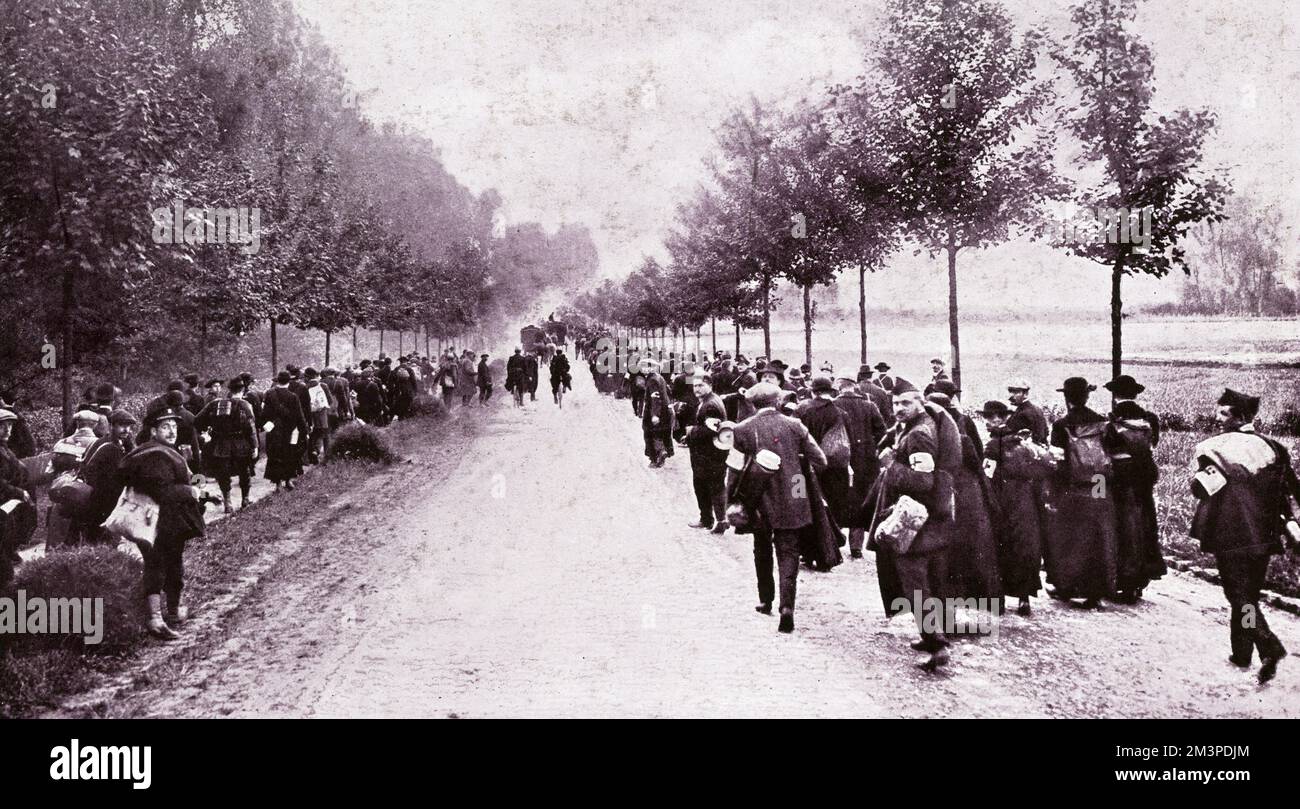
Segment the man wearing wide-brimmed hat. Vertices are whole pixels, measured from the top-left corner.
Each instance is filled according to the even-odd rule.
[[[1070,377],[1058,391],[1064,396],[1068,413],[1052,425],[1050,440],[1059,461],[1052,487],[1052,511],[1048,520],[1046,560],[1048,582],[1055,587],[1053,597],[1065,599],[1081,599],[1084,608],[1099,608],[1101,599],[1111,597],[1115,592],[1117,555],[1108,420],[1087,406],[1089,394],[1097,388],[1082,377]]]
[[[1167,570],[1159,540],[1154,490],[1160,473],[1153,454],[1160,437],[1158,417],[1136,404],[1135,398],[1146,389],[1130,375],[1121,374],[1103,386],[1115,397],[1110,416],[1113,466],[1112,487],[1116,513],[1117,568],[1116,599],[1123,603],[1136,603],[1152,580],[1161,578]]]
[[[1191,488],[1198,500],[1189,535],[1200,541],[1202,551],[1215,555],[1224,593],[1230,605],[1231,663],[1241,668],[1250,667],[1255,649],[1260,655],[1259,683],[1266,683],[1274,677],[1277,666],[1287,651],[1268,625],[1259,603],[1271,556],[1282,553],[1287,543],[1294,546],[1297,517],[1300,513],[1300,484],[1285,445],[1255,433],[1254,422],[1260,406],[1260,398],[1226,388],[1218,403],[1216,418],[1223,432],[1198,444],[1191,461],[1195,476]]]

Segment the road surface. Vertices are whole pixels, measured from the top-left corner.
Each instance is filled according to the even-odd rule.
[[[575,389],[559,411],[547,398],[515,410],[507,400],[488,410],[457,413],[458,420],[479,419],[468,452],[429,446],[436,465],[416,468],[389,505],[378,491],[340,515],[328,541],[276,568],[226,621],[223,636],[203,656],[124,693],[132,714],[154,716],[418,717],[571,716],[1032,716],[1300,716],[1300,661],[1285,660],[1274,683],[1261,689],[1253,676],[1228,666],[1227,603],[1214,585],[1173,572],[1152,586],[1144,604],[1089,613],[1037,598],[1033,617],[1004,616],[998,637],[956,642],[950,667],[935,676],[919,671],[910,619],[883,619],[872,559],[849,561],[827,575],[800,571],[797,630],[791,637],[776,633],[776,618],[757,615],[750,538],[688,529],[695,514],[684,450],[660,470],[648,470],[629,403],[595,394],[584,374],[575,373]],[[1289,648],[1300,649],[1300,620],[1271,609],[1268,618]]]

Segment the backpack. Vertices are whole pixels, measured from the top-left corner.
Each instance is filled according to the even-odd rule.
[[[324,388],[319,384],[309,388],[310,406],[311,412],[315,413],[320,411],[329,409],[329,400]]]
[[[1072,482],[1080,484],[1092,484],[1096,475],[1109,476],[1112,468],[1110,456],[1103,444],[1103,438],[1106,428],[1106,422],[1097,422],[1079,425],[1073,429],[1066,427],[1067,444],[1066,454],[1069,465],[1070,478]]]
[[[850,466],[851,456],[851,448],[849,438],[842,414],[835,408],[838,417],[834,426],[823,435],[819,443],[827,459],[829,469],[846,469]]]

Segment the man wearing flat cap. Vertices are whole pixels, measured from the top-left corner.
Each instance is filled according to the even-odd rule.
[[[760,604],[754,609],[769,616],[778,592],[773,576],[773,554],[779,574],[779,632],[789,633],[794,631],[794,610],[800,555],[800,531],[813,523],[808,482],[803,479],[801,455],[814,473],[820,473],[827,465],[825,454],[800,421],[782,414],[776,410],[783,394],[779,388],[768,383],[758,383],[745,394],[756,410],[756,414],[735,426],[733,444],[736,451],[750,458],[765,450],[779,457],[779,467],[768,481],[757,508],[759,521],[754,532],[754,556]]]
[[[115,507],[124,485],[119,468],[122,460],[134,447],[133,433],[138,422],[134,416],[125,410],[117,409],[109,415],[110,434],[100,439],[86,450],[80,473],[81,477],[92,489],[87,512],[74,520],[70,540],[89,544],[108,543],[112,540],[100,527]]]
[[[242,498],[240,508],[248,506],[253,469],[258,453],[257,427],[252,407],[244,398],[244,383],[240,377],[229,380],[227,397],[208,403],[195,419],[196,430],[211,432],[211,442],[205,455],[209,474],[215,479],[222,493],[224,513],[229,514],[234,510],[231,501],[232,477],[238,477]]]
[[[1045,414],[1039,406],[1030,401],[1030,386],[1028,380],[1020,377],[1007,382],[1008,399],[1013,409],[1005,428],[1011,433],[1028,430],[1033,441],[1040,444],[1047,444],[1049,425]]]
[[[692,415],[693,424],[685,429],[684,442],[689,449],[693,488],[700,517],[699,522],[691,524],[692,528],[708,529],[717,534],[725,533],[729,526],[725,518],[725,479],[727,451],[719,449],[715,444],[721,424],[728,420],[724,403],[712,390],[712,379],[707,373],[693,377],[693,391],[696,402]]]
[[[1284,551],[1288,521],[1294,521],[1300,512],[1300,485],[1285,445],[1256,433],[1254,423],[1261,400],[1227,388],[1219,399],[1216,416],[1222,432],[1197,444],[1192,461],[1192,491],[1198,500],[1189,535],[1200,541],[1202,551],[1215,555],[1223,589],[1230,606],[1231,663],[1243,669],[1250,667],[1255,649],[1262,660],[1257,680],[1264,684],[1273,678],[1279,661],[1288,653],[1269,627],[1259,603],[1271,556]]]
[[[1158,417],[1138,405],[1135,399],[1145,388],[1131,376],[1123,374],[1103,385],[1115,397],[1110,417],[1109,440],[1112,450],[1112,494],[1115,503],[1117,554],[1116,600],[1122,603],[1136,603],[1152,580],[1161,578],[1167,571],[1160,544],[1154,493],[1159,474],[1153,453],[1160,437]]]

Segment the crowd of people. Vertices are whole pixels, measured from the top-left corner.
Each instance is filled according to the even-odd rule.
[[[365,359],[340,371],[288,365],[260,392],[251,373],[200,383],[201,376],[187,373],[146,404],[140,417],[120,405],[121,391],[109,382],[87,390],[72,418],[72,430],[52,447],[46,551],[86,545],[117,545],[121,536],[114,529],[117,510],[137,506],[156,512],[156,537],[140,544],[151,634],[173,640],[189,613],[182,604],[184,547],[188,541],[204,535],[204,506],[219,505],[228,515],[234,511],[233,484],[239,483],[241,510],[248,505],[257,461],[265,455],[264,477],[278,489],[292,490],[307,466],[328,464],[333,433],[349,422],[381,426],[416,415],[417,396],[438,394],[449,409],[459,394],[462,407],[487,404],[493,387],[488,355],[448,348],[435,359],[412,354],[396,358]],[[36,475],[23,460],[36,457],[37,447],[25,420],[17,413],[12,393],[0,397],[0,589],[10,583],[20,559],[18,551],[37,530]],[[217,483],[221,498],[207,496],[200,489],[209,477]]]
[[[677,445],[687,449],[699,517],[692,529],[752,534],[760,614],[770,615],[777,605],[780,632],[792,632],[799,566],[825,571],[841,563],[845,543],[853,560],[872,550],[887,616],[910,612],[916,620],[923,668],[931,672],[949,662],[950,634],[978,633],[968,613],[979,608],[1000,616],[1014,597],[1018,615],[1029,618],[1045,577],[1049,595],[1081,609],[1102,609],[1103,601],[1137,604],[1149,584],[1167,573],[1159,538],[1155,494],[1160,420],[1137,402],[1145,387],[1128,374],[1104,384],[1114,403],[1105,415],[1089,406],[1097,387],[1081,377],[1067,378],[1059,388],[1066,412],[1053,422],[1033,399],[1027,379],[1008,380],[1006,400],[986,401],[976,413],[984,430],[966,413],[941,357],[931,360],[931,377],[919,388],[882,362],[838,373],[831,364],[790,366],[780,360],[718,352],[700,358],[631,347],[610,362],[609,335],[586,335],[578,342],[598,391],[630,401],[650,467],[663,467]],[[1253,430],[1260,399],[1227,389],[1217,404],[1220,433],[1199,444],[1190,463],[1197,506],[1191,533],[1216,558],[1231,613],[1231,663],[1246,668],[1259,650],[1261,683],[1270,680],[1286,650],[1269,629],[1259,605],[1269,558],[1299,540],[1300,486],[1284,445]]]
[[[548,369],[554,404],[562,406],[563,391],[571,390],[572,383],[571,370],[564,346],[548,340],[543,344],[530,346],[526,352],[523,347],[516,346],[513,355],[507,360],[505,385],[516,407],[523,407],[525,393],[530,401],[535,401],[541,366]]]

